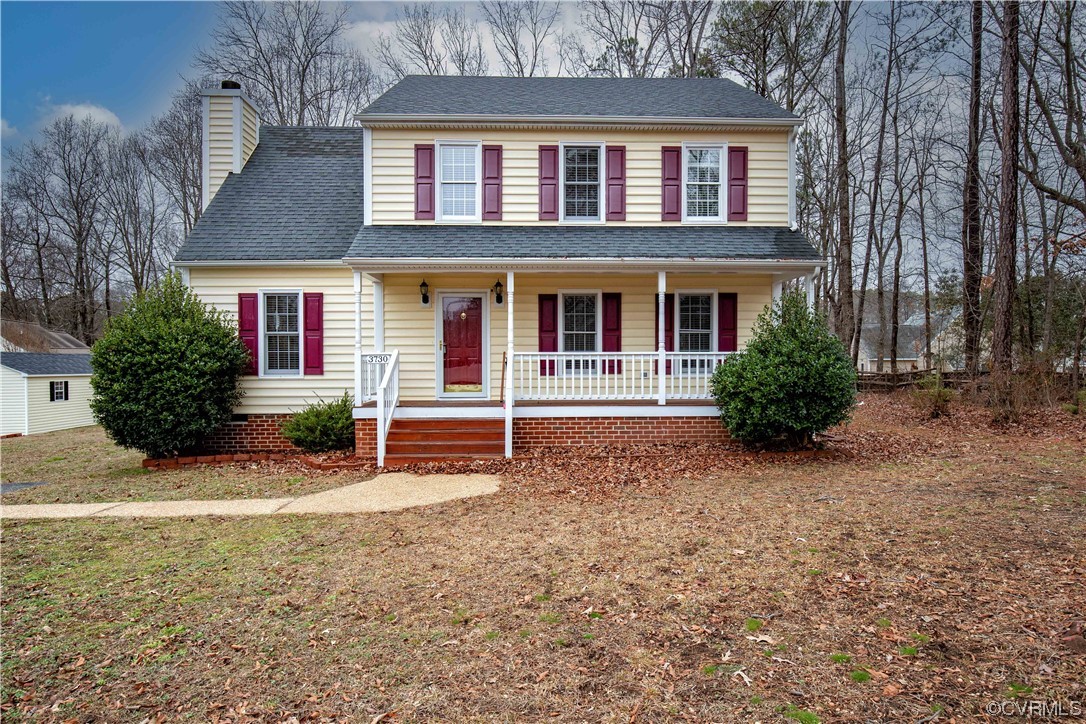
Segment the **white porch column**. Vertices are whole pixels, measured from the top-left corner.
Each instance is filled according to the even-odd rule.
[[[514,345],[514,272],[506,271],[506,292],[505,303],[507,319],[507,344],[505,378],[502,382],[505,386],[505,457],[510,459],[513,455],[513,427],[514,389],[513,383]]]
[[[363,374],[362,367],[362,345],[361,280],[361,271],[353,270],[354,315],[354,329],[355,333],[354,346],[354,402],[355,406],[361,405],[363,396],[362,385]]]
[[[666,379],[667,375],[666,360],[666,346],[665,339],[666,335],[665,324],[666,282],[666,272],[658,271],[658,289],[657,293],[658,303],[658,368],[657,372],[658,392],[658,405],[666,405]]]
[[[385,348],[384,303],[384,294],[383,277],[380,275],[373,275],[372,279],[374,294],[374,352],[383,353]]]
[[[815,296],[814,271],[811,272],[803,277],[806,293],[808,305],[811,310],[815,310]]]
[[[778,279],[774,279],[772,286],[772,300],[775,304],[781,297],[783,292],[783,281]]]

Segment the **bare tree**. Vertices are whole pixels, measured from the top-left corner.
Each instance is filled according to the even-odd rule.
[[[380,62],[396,80],[413,73],[428,75],[446,75],[446,52],[439,38],[441,20],[432,4],[403,4],[397,19],[392,38],[383,35],[379,38],[377,50]]]
[[[581,21],[577,29],[561,38],[560,50],[565,68],[577,76],[650,77],[656,75],[664,58],[664,25],[655,21],[656,15],[654,3],[643,0],[612,2],[608,0],[588,0],[581,4]]]
[[[556,26],[560,11],[559,4],[538,0],[483,0],[481,7],[492,36],[505,76],[530,77],[548,74],[547,50],[549,41],[557,32]]]
[[[999,235],[993,284],[993,320],[992,365],[995,371],[1011,371],[1012,365],[1013,309],[1016,272],[1016,259],[1018,224],[1018,180],[1019,106],[1018,83],[1019,59],[1019,5],[1017,0],[1008,0],[1005,5],[1001,25],[1002,34],[1001,65],[1002,91],[1002,124],[999,223]]]
[[[838,234],[837,250],[835,259],[837,271],[836,299],[834,305],[835,330],[839,338],[847,342],[851,337],[854,324],[852,263],[852,223],[849,187],[850,183],[848,135],[847,127],[845,69],[847,54],[850,11],[850,0],[839,0],[836,4],[837,24],[837,49],[834,67],[835,88],[834,119],[837,147],[836,169]]]
[[[200,216],[202,192],[201,156],[202,152],[202,113],[199,83],[189,80],[173,95],[169,111],[151,120],[146,138],[150,170],[169,196],[174,206],[183,236],[187,235]]]
[[[486,75],[489,65],[477,23],[467,19],[464,10],[447,7],[444,14],[444,39],[448,52],[448,60],[453,72],[457,75],[466,76],[479,76]]]
[[[670,63],[668,75],[675,77],[697,77],[712,69],[712,64],[704,51],[714,4],[711,0],[676,0],[672,2],[656,2],[655,7],[656,20],[664,29],[665,45]]]
[[[965,365],[970,374],[975,375],[979,372],[981,320],[980,292],[983,263],[983,239],[981,225],[980,182],[981,107],[981,82],[983,27],[983,3],[973,2],[971,16],[971,62],[968,128],[968,141],[963,189],[962,234],[963,281],[963,326]]]
[[[197,53],[196,65],[204,74],[238,80],[270,121],[283,125],[346,124],[377,88],[369,62],[344,40],[347,7],[332,10],[327,5],[300,1],[263,3],[232,0],[221,5],[210,48]]]

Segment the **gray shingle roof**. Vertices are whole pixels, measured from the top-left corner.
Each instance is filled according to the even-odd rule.
[[[325,260],[342,258],[363,221],[363,129],[344,127],[287,127],[263,126],[260,131],[260,142],[240,174],[230,174],[176,255],[174,261],[277,260]]]
[[[36,376],[53,375],[57,376],[76,375],[87,375],[91,374],[90,354],[65,354],[2,352],[0,356],[0,364],[28,375]]]
[[[538,258],[626,258],[823,261],[801,232],[784,227],[698,226],[608,226],[602,225],[550,226],[436,225],[420,226],[386,225],[361,227],[346,256],[350,258],[394,259],[398,258],[473,259],[500,258],[515,259]]]
[[[739,84],[720,78],[679,79],[675,78],[463,77],[451,76],[407,76],[362,111],[358,117],[363,119],[377,115],[412,116],[511,116],[558,117],[581,116],[604,118],[766,119],[799,120],[796,116]]]

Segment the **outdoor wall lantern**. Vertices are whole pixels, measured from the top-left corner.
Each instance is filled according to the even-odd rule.
[[[499,279],[492,288],[495,295],[495,302],[498,306],[503,304],[503,293],[504,289],[503,285]]]
[[[421,302],[423,306],[429,306],[430,303],[429,286],[424,278],[419,287],[420,292],[421,296]]]

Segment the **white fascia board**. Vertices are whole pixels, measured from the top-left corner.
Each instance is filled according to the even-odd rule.
[[[498,258],[438,259],[422,257],[418,258],[344,258],[344,262],[355,268],[371,271],[430,270],[490,271],[497,269],[520,271],[557,271],[588,270],[631,271],[642,273],[647,270],[660,271],[764,271],[774,273],[786,270],[795,270],[804,273],[822,268],[827,263],[823,260],[809,261],[781,259],[775,260],[730,260],[675,258],[617,258],[613,257],[569,259],[555,258],[524,258],[520,259]]]
[[[294,267],[298,266],[309,267],[338,268],[347,265],[343,259],[330,259],[328,260],[224,260],[170,261],[170,267],[180,269],[199,267]]]
[[[689,126],[745,126],[790,128],[803,125],[804,120],[800,118],[753,118],[655,117],[638,116],[626,117],[526,115],[521,116],[503,115],[439,115],[417,114],[380,114],[360,113],[355,115],[356,122],[374,126],[378,124],[466,124],[497,123],[543,125],[593,125],[603,127],[617,125],[666,125]]]

